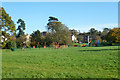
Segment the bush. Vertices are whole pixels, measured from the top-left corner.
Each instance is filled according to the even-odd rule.
[[[20,38],[16,38],[17,47],[19,48],[24,46],[26,41],[26,36],[25,35],[23,36],[18,37]]]
[[[7,41],[6,48],[10,49],[11,48],[15,48],[16,46],[16,42],[14,41],[9,41],[8,43]]]
[[[104,46],[112,46],[112,43],[110,42],[102,42],[101,45]]]
[[[2,48],[5,48],[6,46],[6,42],[4,42],[6,41],[2,42]]]
[[[112,43],[113,46],[120,46],[120,43]]]

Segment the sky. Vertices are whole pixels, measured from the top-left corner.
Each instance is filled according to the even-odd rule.
[[[16,29],[18,25],[17,22],[18,19],[22,19],[25,21],[26,27],[25,33],[27,34],[31,34],[33,31],[40,30],[41,32],[43,31],[47,31],[46,26],[48,22],[49,16],[52,16],[57,18],[70,29],[73,29],[80,30],[80,32],[87,32],[91,29],[89,28],[94,28],[98,30],[102,31],[104,27],[111,28],[118,27],[118,3],[116,2],[2,2],[2,6],[11,17],[15,24],[16,24]]]
[[[119,0],[1,0],[1,2],[119,2]]]

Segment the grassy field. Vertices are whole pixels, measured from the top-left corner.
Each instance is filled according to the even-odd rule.
[[[3,50],[2,55],[2,77],[5,78],[117,78],[118,76],[118,47],[116,46],[108,46],[106,47],[71,47],[64,49],[56,49],[53,50],[50,48],[43,49],[45,48],[26,49],[26,51],[22,51],[21,49],[17,49],[13,52],[11,52],[8,50]]]

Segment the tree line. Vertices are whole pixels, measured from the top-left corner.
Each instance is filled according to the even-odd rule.
[[[45,26],[47,29],[47,30],[45,34],[46,35],[42,35],[40,31],[39,30],[35,31],[32,31],[34,32],[29,35],[30,41],[27,41],[27,38],[24,32],[26,28],[26,26],[24,20],[20,19],[18,19],[17,23],[18,25],[16,30],[16,26],[9,15],[10,14],[7,14],[3,7],[0,7],[0,33],[2,34],[0,40],[1,38],[2,48],[21,47],[23,47],[25,45],[28,47],[36,46],[37,48],[38,44],[42,46],[46,45],[47,46],[52,46],[50,45],[54,42],[58,42],[61,45],[71,45],[72,43],[71,36],[74,35],[77,37],[78,43],[79,41],[83,42],[87,42],[86,37],[87,36],[93,36],[93,38],[98,39],[102,42],[101,43],[109,42],[114,43],[120,43],[120,28],[116,28],[118,27],[112,29],[106,28],[103,29],[103,31],[99,31],[94,28],[92,28],[87,32],[80,33],[82,32],[73,29],[71,31],[66,25],[59,21],[59,19],[55,17],[49,17],[47,25]]]

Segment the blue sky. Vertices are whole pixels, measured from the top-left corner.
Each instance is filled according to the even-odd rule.
[[[76,29],[81,31],[79,32],[88,32],[91,27],[92,29],[92,27],[102,31],[104,27],[112,28],[114,27],[118,27],[118,3],[116,2],[3,2],[2,5],[5,9],[8,14],[12,17],[12,19],[16,25],[17,28],[17,23],[16,23],[19,18],[23,19],[24,20],[26,24],[26,28],[25,33],[31,34],[32,32],[38,30],[42,31],[40,32],[48,30],[44,27],[46,26],[48,22],[49,16],[53,16],[59,19],[59,21],[60,21],[71,29]]]

